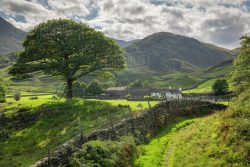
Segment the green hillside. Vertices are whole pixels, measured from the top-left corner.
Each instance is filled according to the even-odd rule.
[[[224,112],[215,114],[205,118],[200,119],[200,120],[184,129],[180,130],[180,132],[173,138],[169,148],[171,149],[171,153],[168,155],[166,155],[168,160],[168,167],[187,166],[223,166],[242,167],[250,165],[250,152],[249,154],[250,146],[250,129],[249,131],[250,123],[250,114],[249,109],[250,91],[248,90],[240,96],[240,98],[233,103],[229,109]]]
[[[249,166],[250,162],[250,128],[250,114],[249,110],[250,90],[248,90],[230,104],[230,107],[224,111],[218,112],[205,117],[195,118],[183,118],[175,120],[175,122],[171,124],[164,129],[153,138],[152,138],[148,144],[141,145],[137,147],[137,156],[134,160],[134,167],[183,167],[181,166],[189,167],[199,166],[200,167],[206,166],[207,167],[244,167]]]
[[[202,91],[209,92],[213,83],[216,78],[221,77],[227,77],[227,75],[231,72],[232,68],[232,60],[228,60],[215,65],[215,66],[189,73],[181,72],[175,72],[168,74],[163,74],[161,75],[151,71],[147,71],[145,75],[144,76],[144,72],[149,69],[144,67],[142,68],[136,68],[130,69],[126,72],[120,75],[123,77],[119,77],[119,81],[123,81],[125,82],[129,80],[129,79],[134,80],[138,78],[142,78],[143,79],[148,80],[152,87],[159,88],[167,88],[170,86],[173,88],[180,88],[180,87],[184,90],[189,90],[184,92],[189,93],[197,93]]]
[[[157,72],[162,73],[167,73],[175,71],[183,71],[187,72],[194,71],[198,67],[203,67],[201,68],[212,66],[224,61],[230,59],[234,56],[229,50],[220,48],[216,46],[212,45],[205,44],[195,39],[182,36],[165,32],[161,32],[149,36],[141,40],[137,41],[133,43],[125,49],[127,58],[128,60],[128,64],[135,65],[145,65],[150,69]]]
[[[20,101],[16,102],[11,98],[7,98],[7,102],[3,103],[0,103],[0,114],[5,113],[7,123],[3,122],[0,123],[1,127],[0,132],[1,135],[5,134],[5,137],[0,138],[0,166],[6,167],[9,166],[19,166],[24,167],[28,166],[42,158],[46,157],[49,149],[52,151],[65,142],[73,138],[77,134],[81,133],[82,129],[84,133],[88,133],[94,130],[110,126],[110,119],[115,123],[129,117],[130,115],[128,108],[121,107],[125,105],[130,105],[133,113],[136,114],[142,110],[148,108],[148,105],[146,101],[107,100],[91,100],[75,99],[67,102],[65,99],[57,100],[51,95],[44,95],[42,96],[38,96],[38,99],[32,99],[29,97],[22,97]],[[33,115],[38,115],[37,119],[33,120],[29,118]],[[150,103],[153,105],[157,104],[157,101]],[[137,107],[139,103],[141,107]],[[8,160],[12,158],[12,162]],[[21,124],[18,120],[23,122]],[[24,123],[22,119],[25,119]],[[18,126],[20,128],[14,128]]]

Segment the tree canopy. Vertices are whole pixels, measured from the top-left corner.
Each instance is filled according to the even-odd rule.
[[[93,81],[88,85],[87,90],[87,95],[93,96],[98,95],[100,95],[103,91],[103,90],[102,86],[100,82],[96,80]]]
[[[124,57],[120,48],[114,41],[107,37],[101,32],[97,31],[85,24],[75,22],[71,20],[64,19],[52,20],[40,24],[28,33],[26,38],[23,44],[24,50],[18,54],[17,62],[11,67],[10,74],[17,76],[30,77],[42,73],[47,74],[45,75],[59,76],[67,82],[67,98],[72,98],[72,85],[75,80],[86,75],[94,75],[109,71],[116,69],[121,69],[125,67],[125,62]]]
[[[236,88],[236,91],[240,93],[241,92],[242,92],[248,88],[250,87],[250,36],[243,36],[241,39],[241,48],[240,53],[236,59],[234,61],[234,69],[232,73],[232,79],[235,84]]]
[[[213,85],[212,84],[212,88],[213,90],[215,95],[222,95],[227,93],[229,87],[227,81],[224,79],[217,79]]]

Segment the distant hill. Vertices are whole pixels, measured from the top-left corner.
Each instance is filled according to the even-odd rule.
[[[8,22],[2,18],[0,16],[0,55],[3,55],[8,54],[12,52],[18,51],[18,50],[22,49],[22,42],[24,39],[26,35],[27,34],[23,31],[19,29],[18,29]]]
[[[112,40],[115,40],[118,44],[119,46],[123,48],[127,47],[133,43],[137,41],[139,40],[137,40],[127,41],[115,39]]]
[[[159,33],[153,34],[141,40],[137,41],[133,43],[129,46],[125,48],[127,58],[129,66],[138,66],[140,65],[158,73],[168,73],[176,71],[186,72],[190,72],[195,71],[200,68],[204,68],[215,65],[223,61],[234,58],[234,54],[229,50],[215,46],[215,45],[203,43],[195,39],[183,36],[165,32],[161,32]]]
[[[240,52],[240,48],[234,48],[236,49],[232,49],[231,52],[235,55],[237,56]]]

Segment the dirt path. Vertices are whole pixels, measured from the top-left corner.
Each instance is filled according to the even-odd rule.
[[[165,166],[168,167],[169,163],[169,159],[172,153],[172,151],[174,146],[174,142],[175,141],[171,140],[168,145],[167,151],[166,156],[167,154],[165,161],[166,165],[165,163]]]

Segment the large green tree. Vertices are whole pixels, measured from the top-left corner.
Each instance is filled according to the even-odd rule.
[[[107,37],[101,32],[97,31],[85,24],[75,22],[71,20],[63,19],[51,20],[40,24],[28,33],[23,45],[24,51],[19,53],[18,56],[17,63],[11,68],[10,73],[16,76],[22,76],[29,77],[41,73],[54,76],[59,76],[67,82],[67,98],[72,98],[72,86],[74,81],[83,76],[88,75],[94,75],[106,71],[123,68],[125,63],[122,51],[118,45],[114,41]]]
[[[242,92],[248,88],[250,87],[250,36],[243,36],[241,39],[241,46],[240,53],[236,59],[234,61],[234,69],[232,73],[232,79],[235,84],[236,88],[236,90],[238,93]]]

